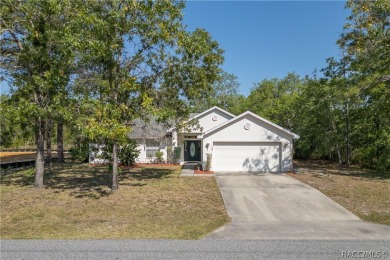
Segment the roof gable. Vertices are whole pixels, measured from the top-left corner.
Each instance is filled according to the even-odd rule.
[[[236,116],[216,106],[213,107],[201,113],[191,113],[189,119],[182,124],[186,124],[196,119],[199,124],[201,131],[206,131],[212,128],[217,124],[218,125],[222,123],[217,123],[221,120],[215,119],[214,125],[207,124],[207,122],[204,126],[201,122],[202,121],[207,121],[207,117],[211,116],[210,115],[210,114],[214,114],[218,117],[223,118],[223,122],[228,121],[233,118]],[[174,127],[169,130],[169,131],[173,131],[178,128]],[[197,128],[198,130],[191,132],[200,132],[199,128]]]
[[[238,121],[247,115],[249,115],[255,118],[256,119],[261,121],[291,136],[296,139],[300,138],[298,137],[300,136],[296,134],[274,123],[255,114],[249,111],[247,111],[243,113],[219,125],[205,132],[204,135],[205,136],[222,129],[226,126]]]
[[[189,119],[187,122],[193,119],[199,119],[206,115],[214,110],[219,110],[217,111],[221,112],[231,118],[233,118],[236,116],[232,114],[227,111],[224,110],[216,106],[213,107],[201,113],[197,114]]]

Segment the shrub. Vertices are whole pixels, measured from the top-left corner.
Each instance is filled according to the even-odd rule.
[[[172,146],[167,146],[167,163],[174,163],[173,160],[173,155]]]
[[[212,154],[209,153],[205,156],[207,156],[206,167],[205,166],[205,171],[210,171],[211,168]]]
[[[82,162],[86,162],[88,161],[89,153],[89,143],[85,141],[84,141],[76,144],[76,145],[69,149],[69,153],[72,159],[72,161],[74,160]]]
[[[155,154],[157,158],[157,162],[159,163],[163,162],[163,157],[164,153],[160,151],[157,151]]]
[[[173,163],[177,163],[180,158],[181,152],[181,147],[174,147],[173,155],[174,159]]]
[[[126,144],[122,146],[119,150],[118,155],[119,159],[122,164],[122,165],[129,166],[133,165],[135,163],[135,159],[139,156],[140,152],[137,148],[137,145],[135,141],[134,140],[130,140],[129,143]]]
[[[133,140],[129,139],[127,143],[123,145],[118,147],[117,155],[118,157],[118,162],[125,166],[130,166],[134,164],[135,163],[135,159],[139,156],[140,152],[137,148],[137,143]],[[102,147],[102,153],[99,157],[106,161],[107,161],[109,166],[112,164],[112,152],[113,146],[112,144],[108,144]]]

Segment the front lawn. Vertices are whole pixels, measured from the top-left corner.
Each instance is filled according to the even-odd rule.
[[[317,161],[309,162],[296,162],[295,168],[300,168],[299,173],[290,175],[314,187],[356,215],[363,220],[381,224],[390,225],[390,174],[380,173],[372,171],[355,168],[340,167],[336,164],[332,163]]]
[[[111,174],[107,174],[107,168],[102,166],[91,166],[83,164],[66,164],[47,169],[45,179],[45,189],[38,191],[33,189],[33,169],[9,174],[1,177],[1,239],[104,239],[155,238],[178,239],[195,239],[200,238],[229,221],[218,187],[214,178],[188,177],[180,178],[180,166],[143,165],[129,170],[125,168],[120,175],[120,189],[114,193],[110,193],[110,186]]]

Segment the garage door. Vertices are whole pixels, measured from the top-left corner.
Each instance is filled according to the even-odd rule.
[[[280,143],[274,142],[264,142],[260,143],[256,142],[247,143],[215,142],[213,148],[212,167],[214,171],[241,171],[264,172],[280,172]]]

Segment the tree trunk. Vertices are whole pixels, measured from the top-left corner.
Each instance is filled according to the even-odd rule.
[[[337,153],[338,157],[338,162],[340,166],[342,165],[342,161],[341,152],[338,144],[336,144]]]
[[[117,143],[114,142],[113,146],[112,161],[112,191],[113,191],[117,190],[119,186],[118,183],[118,177],[117,148]],[[121,50],[120,50],[117,57],[116,64],[115,78],[114,81],[111,81],[110,84],[114,84],[113,94],[112,99],[113,97],[114,104],[117,104],[118,100],[119,78],[120,76],[121,56]]]
[[[117,154],[117,144],[115,144],[113,145],[112,158],[112,191],[114,191],[118,189],[118,171]]]
[[[44,119],[43,121],[41,117],[39,117],[36,124],[37,125],[36,134],[36,153],[35,168],[36,170],[35,175],[34,188],[38,189],[42,189],[43,187],[44,164],[44,150],[45,128],[45,124]]]
[[[342,158],[340,149],[337,138],[336,140],[336,147],[338,159],[338,162],[341,167],[342,164]],[[332,129],[334,133],[333,135],[335,136],[339,136],[337,134],[337,129],[335,123],[335,122],[332,117],[331,119],[332,125]]]
[[[58,122],[57,125],[57,147],[58,163],[63,163],[65,162],[64,158],[63,141],[63,124],[62,122]]]
[[[350,165],[350,156],[351,152],[350,143],[350,128],[349,111],[349,104],[347,101],[346,108],[346,162],[349,167]]]
[[[50,119],[47,120],[46,131],[46,151],[47,155],[46,159],[47,165],[51,166],[52,164],[52,157],[51,140],[52,124],[52,120]]]

